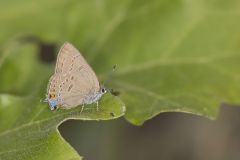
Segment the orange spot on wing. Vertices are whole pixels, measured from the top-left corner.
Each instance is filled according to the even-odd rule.
[[[51,98],[55,98],[56,95],[55,94],[51,94],[50,92],[49,96],[50,100]]]

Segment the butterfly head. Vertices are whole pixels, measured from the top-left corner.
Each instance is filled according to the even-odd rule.
[[[108,88],[107,88],[102,84],[99,83],[100,89],[98,93],[100,94],[98,95],[102,95],[109,91]]]
[[[101,94],[105,94],[107,91],[108,90],[104,87],[101,87],[101,91],[100,89]]]

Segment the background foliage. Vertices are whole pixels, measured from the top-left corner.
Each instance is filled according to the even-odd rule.
[[[139,125],[160,113],[169,111],[193,113],[215,119],[220,104],[224,103],[239,104],[239,65],[240,33],[237,29],[240,27],[239,16],[240,1],[234,0],[227,1],[219,0],[204,1],[174,0],[175,1],[161,0],[143,1],[123,0],[117,3],[109,0],[99,0],[81,1],[73,0],[67,1],[45,0],[37,2],[32,0],[18,1],[10,1],[1,1],[0,12],[1,31],[0,38],[0,127],[0,155],[2,159],[16,159],[16,155],[21,159],[43,159],[51,156],[56,159],[79,159],[78,155],[62,138],[56,129],[60,122],[69,119],[95,120],[116,118],[123,115],[123,108],[126,104],[126,113],[124,117],[133,124]],[[117,71],[106,86],[120,92],[119,98],[108,94],[100,100],[101,111],[96,113],[94,105],[89,105],[84,114],[79,114],[80,106],[74,110],[51,112],[46,105],[38,101],[44,97],[48,80],[54,69],[54,61],[47,63],[45,58],[50,59],[64,41],[68,41],[74,44],[83,54],[94,69],[102,82],[108,79],[111,68],[114,64],[118,65]],[[114,117],[109,113],[114,113]]]

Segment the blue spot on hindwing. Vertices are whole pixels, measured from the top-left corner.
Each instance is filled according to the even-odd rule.
[[[58,103],[57,99],[50,99],[48,100],[50,107],[51,110],[55,110],[57,105],[58,105]]]

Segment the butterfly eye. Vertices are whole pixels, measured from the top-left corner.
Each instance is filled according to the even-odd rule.
[[[102,88],[101,91],[102,93],[106,93],[106,89],[104,88]]]

